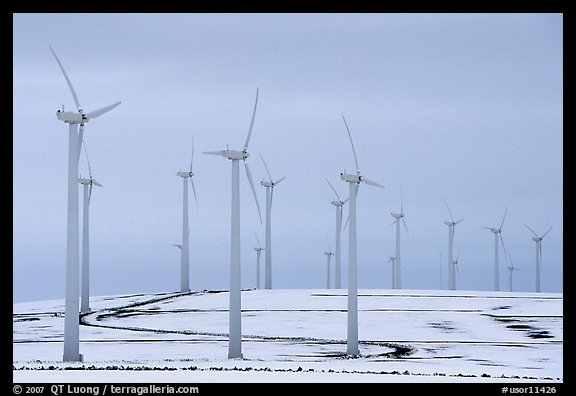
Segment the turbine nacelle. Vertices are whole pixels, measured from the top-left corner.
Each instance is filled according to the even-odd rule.
[[[83,124],[89,121],[89,119],[85,117],[85,115],[81,113],[76,112],[68,111],[57,110],[56,115],[59,120],[65,122],[65,123],[76,124]]]
[[[331,203],[332,205],[337,206],[339,207],[344,205],[345,202],[340,200],[332,200]]]
[[[220,155],[230,160],[244,160],[248,158],[249,157],[249,153],[245,150],[241,151],[225,149],[227,150],[225,150],[220,151],[204,152],[204,154],[219,155]]]
[[[351,182],[360,183],[362,180],[362,176],[358,174],[352,174],[340,173],[340,176],[342,180],[348,182],[353,183]]]
[[[405,216],[405,214],[403,213],[397,213],[393,212],[392,211],[391,216],[397,219],[399,219]]]
[[[190,171],[191,172],[186,172],[181,171],[177,172],[176,176],[179,176],[185,178],[194,176],[194,173]]]
[[[501,233],[501,229],[499,229],[492,227],[483,227],[483,228],[488,230],[495,234],[497,234]]]
[[[542,239],[542,237],[532,237],[532,240],[536,242],[540,242]]]
[[[79,178],[79,183],[85,185],[93,185],[102,187],[102,184],[101,184],[94,179],[92,178]]]
[[[444,223],[445,225],[450,226],[454,226],[464,220],[462,219],[464,218],[461,219],[457,221],[452,221],[446,220]]]
[[[336,255],[334,254],[336,253],[329,252],[324,252],[325,255],[330,256]]]

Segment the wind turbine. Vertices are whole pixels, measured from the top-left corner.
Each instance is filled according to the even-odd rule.
[[[331,183],[326,178],[326,181],[334,192],[336,196],[336,199],[332,200],[331,204],[335,206],[336,210],[336,219],[335,254],[334,252],[335,260],[335,288],[340,290],[341,286],[341,240],[342,220],[343,206],[349,199],[342,200],[337,192]]]
[[[256,239],[258,247],[253,248],[256,252],[257,257],[256,274],[257,274],[256,279],[256,288],[260,290],[260,261],[261,251],[265,250],[265,248],[262,248],[260,244],[259,240],[255,232],[254,233]]]
[[[534,231],[528,225],[524,224],[532,233],[535,236],[531,239],[536,242],[536,292],[541,292],[540,285],[540,270],[542,262],[542,249],[541,242],[544,237],[549,233],[553,226],[549,226],[551,227],[541,236],[537,236],[539,235]]]
[[[336,254],[332,252],[330,244],[327,236],[326,235],[326,239],[328,246],[328,251],[325,251],[324,253],[327,257],[327,289],[330,289],[331,280],[330,277],[330,265],[331,257],[335,255]]]
[[[192,187],[197,208],[198,208],[196,192],[193,180],[194,173],[192,172],[193,164],[193,156],[194,152],[193,141],[192,137],[192,144],[191,159],[189,171],[186,172],[180,171],[175,175],[181,177],[183,182],[183,211],[182,234],[181,263],[180,290],[183,294],[190,291],[189,282],[189,232],[188,209],[188,188],[187,179],[189,179]]]
[[[275,181],[273,181],[268,168],[261,154],[259,154],[268,175],[269,179],[268,181],[261,181],[261,185],[266,188],[266,230],[265,241],[266,245],[265,250],[265,289],[272,289],[271,260],[271,208],[273,197],[274,186],[278,184],[285,179],[285,176]]]
[[[89,291],[89,206],[91,198],[93,185],[101,187],[103,186],[93,178],[85,144],[83,144],[87,160],[89,172],[89,178],[80,178],[79,183],[83,185],[83,234],[82,257],[81,300],[81,313],[90,312],[89,299],[90,294]]]
[[[395,262],[397,257],[391,256],[388,261],[392,263],[392,278],[391,285],[392,289],[395,289],[396,281],[396,275],[395,277],[396,270],[396,266]]]
[[[78,163],[84,130],[84,126],[90,119],[98,117],[118,106],[121,102],[117,102],[113,104],[85,114],[71,82],[62,64],[53,49],[49,47],[59,66],[64,76],[72,95],[78,112],[58,110],[56,115],[59,120],[69,125],[68,174],[67,232],[65,313],[63,361],[82,361],[83,357],[79,352],[79,242],[78,227],[79,223],[78,198]]]
[[[460,253],[460,249],[458,252],[455,260],[453,260],[452,265],[455,270],[455,273],[454,278],[455,278],[454,282],[456,285],[456,277],[459,276],[459,271],[458,262]]]
[[[507,269],[509,270],[509,291],[512,292],[513,290],[513,271],[516,270],[521,270],[521,269],[512,265],[508,266],[507,265]]]
[[[451,211],[446,200],[443,197],[443,200],[448,210],[451,219],[444,222],[448,227],[448,265],[449,263],[448,272],[448,290],[455,290],[456,286],[455,277],[455,271],[453,259],[453,246],[455,230],[455,225],[461,222],[463,218],[457,221],[455,221]]]
[[[504,223],[506,216],[508,208],[506,206],[505,212],[500,225],[498,228],[492,227],[481,227],[490,231],[494,234],[494,291],[500,291],[499,284],[499,244],[498,242],[499,238],[505,252],[505,248],[503,240],[501,234],[502,227]]]
[[[392,224],[396,224],[396,242],[395,261],[395,265],[396,269],[395,274],[393,288],[396,289],[401,289],[401,263],[400,240],[400,220],[401,218],[403,223],[407,234],[408,234],[408,230],[404,219],[403,204],[402,190],[402,186],[400,186],[401,198],[401,207],[399,213],[395,212],[391,212],[391,216],[396,219]]]
[[[357,245],[356,222],[356,199],[359,186],[361,182],[377,187],[384,188],[381,184],[366,178],[362,175],[359,168],[356,154],[350,131],[343,115],[342,117],[349,137],[356,166],[356,174],[340,173],[341,179],[349,184],[350,213],[349,216],[349,254],[348,277],[348,298],[347,331],[347,354],[354,356],[359,355],[358,342],[357,281]]]
[[[247,150],[250,139],[256,112],[258,100],[258,89],[257,89],[255,103],[250,125],[242,151],[228,149],[219,151],[204,152],[204,154],[215,155],[220,155],[227,159],[231,160],[232,164],[231,207],[231,236],[230,287],[229,328],[229,358],[242,358],[241,333],[241,278],[240,245],[240,207],[239,184],[239,160],[244,162],[246,174],[255,200],[261,222],[261,215],[256,193],[250,169],[246,159],[250,156]]]

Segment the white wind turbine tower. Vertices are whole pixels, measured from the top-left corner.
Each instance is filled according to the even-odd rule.
[[[330,265],[331,257],[335,255],[336,254],[332,252],[330,244],[327,236],[326,235],[326,239],[328,246],[328,251],[325,251],[324,253],[327,257],[327,289],[330,289],[331,280],[330,277]]]
[[[59,120],[69,124],[68,176],[67,230],[66,275],[64,342],[63,361],[81,361],[83,357],[79,352],[79,241],[78,228],[79,224],[78,197],[78,163],[85,123],[91,119],[100,116],[118,106],[122,102],[117,102],[113,104],[85,114],[70,80],[64,68],[53,49],[49,47],[57,62],[64,76],[72,95],[78,112],[58,110],[56,115]]]
[[[538,236],[528,225],[524,224],[533,234],[535,236],[531,239],[536,242],[536,292],[541,292],[540,285],[540,272],[542,261],[542,251],[541,242],[544,237],[549,233],[553,226],[550,227],[542,236]]]
[[[266,232],[265,237],[265,289],[272,289],[272,278],[271,271],[272,267],[271,262],[271,207],[273,199],[274,186],[278,184],[285,179],[285,176],[275,181],[273,181],[268,168],[261,154],[259,154],[267,173],[269,180],[267,181],[261,181],[261,185],[266,188],[266,223],[265,228]]]
[[[448,227],[448,264],[449,264],[448,271],[448,290],[456,290],[455,274],[455,270],[453,258],[453,246],[455,230],[455,225],[461,222],[463,218],[457,221],[455,221],[451,211],[446,200],[443,198],[445,204],[448,210],[451,219],[444,222]]]
[[[403,224],[407,234],[409,234],[404,218],[405,215],[403,211],[403,207],[402,186],[400,187],[401,197],[401,206],[400,213],[391,212],[391,216],[396,219],[392,224],[396,224],[396,229],[395,262],[395,271],[393,287],[395,289],[401,289],[401,261],[400,238],[400,220],[402,219]]]
[[[228,358],[242,358],[241,333],[241,276],[240,245],[240,207],[239,184],[239,160],[244,162],[246,174],[257,206],[259,215],[261,221],[261,215],[256,193],[250,169],[246,160],[249,156],[247,150],[251,135],[257,107],[258,99],[258,88],[257,90],[255,103],[251,121],[246,140],[243,147],[242,151],[233,150],[225,149],[227,150],[204,152],[204,154],[216,155],[220,155],[227,159],[231,160],[232,164],[231,205],[231,241],[230,282],[229,332],[229,347]]]
[[[512,292],[513,290],[513,271],[517,270],[515,271],[521,270],[521,269],[512,265],[508,266],[507,265],[507,269],[509,270],[509,291]]]
[[[327,182],[336,195],[336,199],[331,201],[331,204],[335,206],[336,210],[336,222],[335,251],[334,255],[335,257],[335,289],[341,289],[341,238],[342,222],[343,206],[349,199],[342,200],[337,192],[331,183],[326,179]]]
[[[388,261],[391,262],[392,272],[391,285],[392,289],[394,289],[396,284],[396,279],[395,275],[396,271],[396,267],[395,260],[396,262],[396,257],[392,256],[390,256]]]
[[[258,247],[253,248],[256,252],[256,259],[257,257],[256,264],[256,288],[260,290],[260,260],[261,252],[266,248],[262,248],[260,244],[259,240],[255,232],[254,233]]]
[[[90,312],[89,299],[89,248],[89,206],[91,198],[93,186],[97,186],[102,187],[102,184],[93,179],[85,143],[84,147],[88,165],[89,173],[89,178],[80,178],[79,183],[83,185],[83,233],[82,256],[82,266],[81,289],[81,309],[80,307],[81,313]]]
[[[491,227],[481,227],[490,231],[494,234],[494,291],[500,291],[499,282],[499,244],[498,240],[500,239],[503,249],[506,252],[503,240],[501,234],[502,227],[504,223],[506,216],[508,207],[506,207],[504,215],[499,228]]]
[[[194,173],[192,172],[193,164],[193,153],[194,155],[193,138],[192,140],[192,147],[190,167],[188,172],[179,171],[176,175],[182,178],[183,184],[183,211],[182,234],[181,261],[180,292],[185,293],[190,291],[189,282],[189,231],[188,208],[188,180],[189,178],[193,191],[197,208],[197,199],[196,192],[193,180]]]
[[[344,116],[342,116],[347,130],[351,145],[356,167],[356,174],[340,173],[341,179],[349,184],[350,213],[349,216],[349,254],[348,277],[347,343],[347,355],[355,356],[359,355],[358,340],[357,284],[357,246],[356,223],[356,200],[358,188],[361,182],[377,187],[384,188],[381,184],[368,179],[361,175],[354,146],[350,132]]]

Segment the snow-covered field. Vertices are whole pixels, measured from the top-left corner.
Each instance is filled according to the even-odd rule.
[[[360,357],[346,357],[346,290],[306,289],[246,290],[242,292],[243,359],[228,359],[228,291],[145,294],[91,298],[92,312],[81,317],[80,351],[84,356],[83,363],[63,363],[64,300],[56,300],[13,304],[13,382],[369,382],[425,382],[516,381],[563,382],[563,293],[537,293],[466,291],[360,289],[358,297]]]

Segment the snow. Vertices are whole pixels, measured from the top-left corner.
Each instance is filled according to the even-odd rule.
[[[91,298],[92,312],[83,316],[80,331],[80,352],[85,356],[82,363],[62,363],[64,318],[64,300],[54,300],[13,304],[13,382],[376,382],[563,381],[563,295],[559,293],[361,289],[358,297],[360,356],[352,359],[346,356],[346,290],[308,289],[284,289],[280,290],[242,290],[242,311],[243,359],[228,359],[228,291],[142,294]]]

